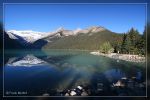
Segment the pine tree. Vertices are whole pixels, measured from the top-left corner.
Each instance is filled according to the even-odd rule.
[[[140,35],[138,31],[133,28],[130,28],[132,29],[128,32],[131,42],[132,46],[136,47],[136,45],[139,39],[140,39]]]
[[[145,55],[146,49],[146,26],[144,30],[144,31],[136,45],[137,45],[139,55],[140,54]]]
[[[142,40],[141,42],[141,36],[138,31],[133,28],[131,28],[131,29],[128,33],[130,40],[131,40],[130,53],[134,54],[138,54],[142,51],[139,50],[142,48],[137,47],[141,44]]]
[[[122,45],[121,48],[121,52],[126,54],[130,53],[131,47],[131,42],[130,38],[128,34],[124,34],[123,39]]]
[[[145,25],[144,31],[142,37],[142,39],[146,40],[146,33],[147,27]]]

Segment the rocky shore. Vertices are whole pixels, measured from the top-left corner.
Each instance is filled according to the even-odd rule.
[[[51,92],[47,92],[41,95],[44,96],[49,96],[53,95],[58,96],[67,96],[65,97],[74,96],[84,96],[82,97],[89,96],[102,96],[106,95],[115,96],[128,96],[137,95],[144,96],[145,94],[146,82],[144,81],[139,81],[136,76],[129,77],[124,77],[126,76],[122,77],[113,82],[110,83],[108,87],[105,83],[98,79],[97,83],[96,84],[92,86],[93,85],[80,85],[73,87],[75,88],[70,88],[59,90],[59,89],[55,91],[54,89],[53,93]],[[108,90],[109,88],[109,92]],[[96,87],[93,87],[94,86]]]
[[[127,54],[123,54],[113,53],[107,54],[101,53],[97,51],[93,51],[95,52],[90,52],[90,54],[97,55],[99,55],[111,58],[119,60],[123,60],[131,62],[145,62],[146,61],[146,57],[144,56],[135,55]]]

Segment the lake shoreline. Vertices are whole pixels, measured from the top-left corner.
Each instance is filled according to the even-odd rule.
[[[138,63],[147,61],[145,60],[147,59],[143,56],[136,55],[126,54],[124,54],[113,53],[107,54],[101,53],[98,51],[92,51],[94,52],[90,52],[90,54],[100,56],[108,57],[114,59],[127,61],[132,62],[137,62]]]

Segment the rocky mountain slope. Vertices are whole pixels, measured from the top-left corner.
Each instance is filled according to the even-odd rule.
[[[30,31],[21,31],[11,30],[6,32],[10,40],[18,41],[22,46],[26,48],[41,49],[78,49],[98,49],[101,44],[107,41],[112,42],[116,41],[116,40],[120,39],[121,35],[110,31],[103,27],[99,26],[94,26],[84,29],[77,28],[76,30],[68,30],[61,27],[56,30],[57,31],[49,32],[44,32],[46,33],[41,32],[37,32],[29,30]]]

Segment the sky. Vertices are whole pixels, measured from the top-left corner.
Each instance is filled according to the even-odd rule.
[[[145,4],[5,4],[4,11],[4,15],[5,29],[8,30],[30,30],[44,32],[49,32],[54,31],[60,27],[62,27],[66,29],[73,30],[79,28],[83,29],[86,28],[93,26],[101,26],[106,28],[114,32],[121,33],[123,33],[129,31],[132,27],[136,29],[141,33],[143,33],[145,25],[146,19],[146,8]]]

